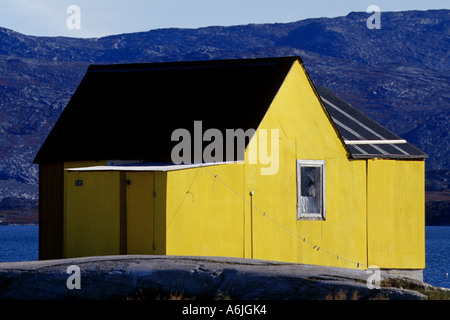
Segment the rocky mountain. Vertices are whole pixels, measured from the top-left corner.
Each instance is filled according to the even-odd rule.
[[[195,29],[162,29],[90,39],[28,36],[0,27],[0,199],[11,198],[36,200],[38,196],[38,166],[31,164],[34,156],[81,80],[89,64],[219,59],[298,55],[303,58],[305,67],[316,84],[325,86],[382,124],[429,154],[426,164],[427,223],[450,223],[449,202],[450,151],[449,142],[450,68],[450,10],[432,10],[426,11],[381,12],[381,29],[368,29],[366,23],[368,13],[351,13],[343,17],[310,19],[284,24],[256,24],[227,27],[218,26]]]

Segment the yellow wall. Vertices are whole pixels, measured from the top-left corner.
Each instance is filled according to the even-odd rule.
[[[65,171],[64,204],[64,257],[72,257],[96,255],[100,255],[119,254],[120,221],[119,180],[119,172],[71,172]],[[75,186],[75,180],[83,180],[83,186]]]
[[[243,200],[236,195],[230,194],[230,190],[217,180],[224,178],[228,180],[231,187],[239,193],[243,194],[243,173],[244,167],[240,165],[227,164],[208,167],[172,171],[167,173],[167,213],[166,230],[167,234],[166,255],[198,255],[221,256],[242,257],[243,249],[243,227],[244,211]],[[215,171],[213,175],[209,172]]]
[[[326,251],[357,262],[366,263],[365,210],[365,163],[361,161],[350,161],[339,137],[318,100],[301,65],[295,63],[259,128],[279,129],[280,168],[277,175],[260,175],[259,165],[247,165],[247,192],[254,189],[253,205],[262,211],[267,212],[265,216],[253,208],[254,223],[253,234],[254,240],[253,257],[257,258],[346,267],[357,267],[353,264],[324,252]],[[326,184],[326,221],[297,220],[296,191],[296,159],[309,160],[325,160]],[[321,248],[319,251],[312,249],[314,245]]]
[[[368,160],[368,239],[369,263],[384,268],[412,268],[419,269],[425,267],[425,228],[424,205],[424,161],[372,160]]]
[[[270,167],[261,163],[251,164],[248,160],[248,150],[246,164],[223,165],[169,172],[167,183],[167,254],[188,255],[194,254],[242,257],[350,267],[357,266],[317,250],[300,240],[298,236],[306,237],[309,242],[316,243],[323,249],[362,263],[366,263],[365,171],[365,161],[349,161],[344,147],[317,98],[301,65],[295,63],[258,129],[267,129],[268,137],[272,138],[270,129],[279,129],[278,140],[270,140],[268,150],[273,150],[271,143],[279,143],[279,168],[276,175],[262,175],[260,169]],[[326,185],[327,221],[298,221],[296,203],[296,159],[324,159],[326,163]]]

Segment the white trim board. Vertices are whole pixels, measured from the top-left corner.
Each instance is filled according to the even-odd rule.
[[[344,140],[345,144],[349,145],[353,145],[372,144],[403,144],[408,142],[405,140]]]
[[[201,167],[218,165],[227,164],[243,164],[245,161],[240,161],[236,162],[226,162],[204,163],[185,164],[173,165],[166,165],[132,166],[119,166],[115,165],[107,166],[98,166],[87,167],[69,168],[64,170],[69,171],[170,171],[186,169]]]

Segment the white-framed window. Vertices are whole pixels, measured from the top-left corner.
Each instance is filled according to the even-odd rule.
[[[304,219],[307,220],[325,220],[326,215],[325,206],[325,160],[297,160],[297,219],[300,220]]]

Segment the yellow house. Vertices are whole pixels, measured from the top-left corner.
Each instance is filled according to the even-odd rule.
[[[366,116],[325,88],[314,86],[299,57],[91,66],[35,158],[40,168],[40,259],[60,258],[97,255],[134,254],[227,256],[363,269],[373,265],[383,269],[421,270],[425,267],[424,216],[424,153]]]

